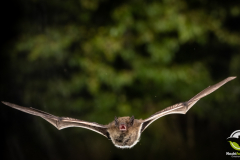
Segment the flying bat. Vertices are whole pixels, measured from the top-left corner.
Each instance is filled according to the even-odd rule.
[[[228,77],[220,82],[203,90],[188,101],[179,103],[166,108],[152,115],[148,118],[143,120],[141,119],[135,119],[134,116],[130,117],[115,117],[114,121],[106,125],[99,124],[94,122],[89,122],[77,119],[66,117],[59,117],[39,110],[32,108],[23,107],[18,105],[7,102],[1,102],[8,106],[16,109],[33,115],[38,116],[44,119],[53,125],[59,130],[70,127],[80,127],[88,129],[98,133],[102,135],[111,140],[116,147],[123,148],[132,148],[138,142],[143,131],[153,122],[163,116],[170,114],[184,114],[199,100],[209,94],[213,92],[226,83],[236,78],[237,77]]]

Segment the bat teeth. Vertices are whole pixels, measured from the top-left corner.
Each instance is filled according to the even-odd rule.
[[[126,125],[122,124],[119,126],[120,131],[121,130],[126,130],[127,129]]]

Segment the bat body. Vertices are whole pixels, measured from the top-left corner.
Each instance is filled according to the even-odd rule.
[[[205,89],[196,95],[188,101],[176,104],[172,106],[166,108],[154,114],[148,118],[143,120],[141,119],[135,119],[134,116],[130,117],[118,117],[120,118],[115,117],[114,121],[106,125],[102,125],[94,122],[89,122],[77,119],[65,117],[58,117],[42,111],[32,108],[23,107],[18,105],[7,102],[1,102],[4,104],[11,107],[24,112],[37,116],[41,117],[53,125],[59,130],[70,127],[79,127],[88,129],[98,133],[102,135],[111,140],[116,147],[123,148],[130,148],[134,146],[139,140],[142,132],[153,122],[159,118],[166,115],[171,114],[184,114],[199,100],[205,96],[213,92],[226,83],[236,78],[237,77],[229,77],[216,84]]]

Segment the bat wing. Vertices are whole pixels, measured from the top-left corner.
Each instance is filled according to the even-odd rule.
[[[109,137],[107,130],[108,126],[95,123],[96,122],[89,122],[77,119],[66,117],[58,117],[42,111],[32,108],[23,107],[18,105],[7,102],[1,102],[4,104],[15,109],[31,114],[37,116],[41,117],[53,125],[59,130],[70,127],[80,127],[88,129],[98,133],[106,137],[106,138],[110,138]]]
[[[166,108],[152,115],[148,118],[144,120],[142,125],[141,132],[142,132],[153,122],[159,118],[166,115],[171,114],[184,114],[199,100],[204,97],[213,92],[223,85],[229,81],[230,81],[236,78],[237,77],[228,77],[222,81],[212,86],[210,86],[199,93],[192,98],[188,101],[176,104],[172,106]]]

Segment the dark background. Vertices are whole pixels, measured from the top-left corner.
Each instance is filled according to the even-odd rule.
[[[96,0],[74,0],[70,1],[44,0],[11,0],[1,4],[1,41],[0,56],[1,72],[0,85],[0,99],[24,106],[37,108],[58,116],[66,116],[106,124],[113,120],[114,116],[135,116],[135,118],[146,118],[156,112],[176,103],[187,100],[208,86],[216,83],[230,76],[239,76],[240,66],[240,2],[236,0],[227,1],[223,0],[172,0],[154,1],[132,0],[124,1]],[[239,129],[240,119],[239,97],[240,93],[240,82],[237,78],[197,103],[186,115],[168,115],[156,121],[142,134],[140,142],[133,148],[124,150],[114,147],[111,141],[96,133],[85,129],[77,128],[70,128],[59,131],[50,124],[40,118],[17,111],[1,104],[0,110],[1,132],[1,159],[35,160],[48,159],[54,160],[69,159],[197,159],[227,159],[226,152],[235,152],[226,140],[232,132]]]

